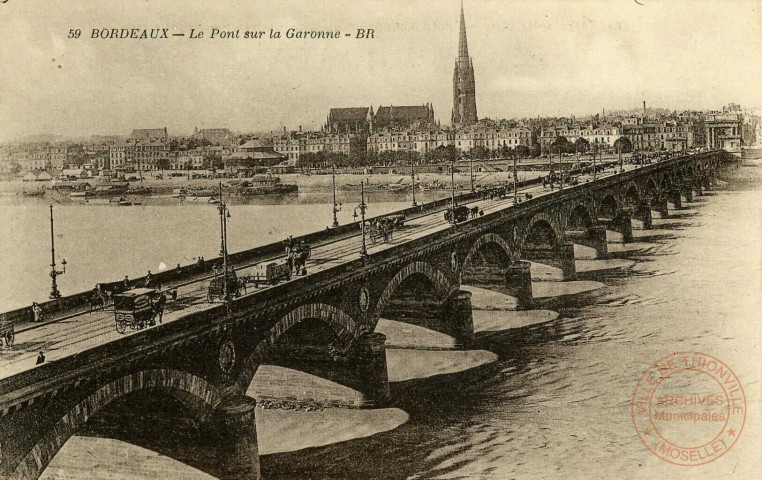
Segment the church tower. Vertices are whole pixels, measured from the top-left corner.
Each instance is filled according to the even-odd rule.
[[[453,82],[453,98],[452,125],[456,127],[469,126],[478,122],[475,94],[475,82],[473,64],[468,52],[466,29],[463,7],[461,2],[459,47],[458,56],[455,63]]]

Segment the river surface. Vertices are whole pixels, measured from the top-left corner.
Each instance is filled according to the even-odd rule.
[[[96,282],[120,281],[126,274],[131,278],[145,275],[148,269],[155,273],[167,268],[195,263],[200,255],[207,259],[220,255],[219,215],[215,205],[209,204],[207,198],[182,203],[166,195],[162,198],[150,198],[145,205],[119,206],[105,204],[59,203],[53,200],[56,259],[59,271],[62,258],[67,262],[66,273],[58,278],[59,291],[65,295],[92,289]],[[0,253],[3,259],[0,274],[0,311],[26,306],[32,302],[46,300],[50,291],[50,228],[48,200],[5,196],[0,198]],[[323,229],[332,224],[331,194],[309,193],[282,197],[261,196],[243,204],[236,198],[229,207],[231,214],[228,224],[228,250],[232,253]],[[371,193],[367,196],[368,213],[370,217],[409,207],[410,201],[405,194]],[[336,202],[342,204],[337,216],[340,224],[350,223],[360,196],[359,192],[340,192]],[[428,201],[446,196],[447,192],[426,192],[417,196],[418,201]]]
[[[744,167],[726,177],[731,182],[709,196],[698,197],[668,219],[656,219],[654,232],[636,231],[639,243],[622,250],[634,264],[593,278],[607,285],[593,295],[555,307],[561,315],[549,322],[478,336],[475,348],[496,354],[496,361],[464,372],[400,382],[392,385],[393,406],[410,417],[397,428],[364,438],[345,440],[332,445],[261,456],[264,478],[392,478],[558,479],[665,478],[760,478],[762,372],[760,365],[762,293],[762,168]],[[733,369],[745,389],[748,407],[746,423],[740,440],[727,454],[712,463],[696,467],[677,467],[654,457],[638,439],[630,416],[630,402],[637,380],[652,362],[675,351],[698,350],[718,357]],[[142,270],[203,255],[212,256],[218,248],[214,207],[138,208],[125,210],[59,207],[62,251],[73,260],[61,282],[74,282],[76,269],[101,268],[104,275],[119,278],[124,272],[143,273],[139,268],[130,270],[122,257],[137,244],[146,243],[146,253],[128,258],[142,262]],[[0,292],[18,291],[17,282],[35,283],[14,272],[33,273],[28,263],[37,258],[41,265],[34,279],[45,276],[45,227],[28,227],[28,222],[45,225],[45,205],[0,208],[0,220],[14,224],[12,241],[3,236],[3,246],[17,249],[12,278],[4,272]],[[330,207],[280,206],[282,214],[267,213],[254,206],[233,207],[231,251],[247,247],[246,236],[259,235],[262,243],[302,232],[285,224],[296,217],[319,227],[330,221]],[[79,241],[83,251],[103,249],[114,258],[107,267],[73,259]],[[66,219],[89,226],[84,234],[66,226]],[[407,204],[376,205],[375,213]],[[35,232],[40,238],[25,238],[20,231]],[[185,238],[193,238],[193,250],[184,247]]]
[[[396,406],[411,415],[408,422],[396,429],[372,437],[294,453],[262,456],[265,478],[379,478],[592,479],[631,478],[760,478],[761,401],[760,320],[762,301],[762,198],[759,193],[762,168],[743,168],[733,175],[737,180],[711,196],[699,197],[671,219],[656,220],[656,235],[641,237],[644,249],[629,258],[637,262],[631,269],[600,278],[608,287],[587,305],[562,307],[558,320],[489,336],[473,347],[497,353],[498,361],[464,373],[397,384],[391,388]],[[631,397],[638,378],[652,362],[667,354],[693,349],[711,354],[726,362],[740,378],[747,396],[748,415],[741,439],[726,455],[711,463],[696,467],[674,466],[654,457],[637,438],[630,415]]]

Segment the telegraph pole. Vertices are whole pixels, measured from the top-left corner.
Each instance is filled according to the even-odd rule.
[[[53,206],[54,205],[50,204],[50,225],[51,247],[51,270],[50,274],[52,281],[51,292],[48,298],[55,299],[62,297],[57,286],[57,276],[64,274],[66,269],[66,261],[64,258],[61,263],[63,267],[62,271],[56,270],[55,250],[54,231]]]

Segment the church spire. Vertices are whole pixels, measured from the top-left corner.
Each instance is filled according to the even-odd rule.
[[[469,59],[467,40],[466,27],[464,13],[463,3],[461,0],[460,23],[459,50],[459,59]]]
[[[466,29],[463,3],[461,0],[459,45],[453,76],[453,101],[452,122],[453,126],[460,127],[472,125],[478,122],[475,94],[475,84],[473,62],[469,55],[468,50]]]

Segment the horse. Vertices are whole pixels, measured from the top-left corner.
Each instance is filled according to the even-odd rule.
[[[475,206],[469,210],[470,212],[470,218],[472,219],[476,218],[479,212],[479,207]]]
[[[302,275],[306,274],[306,267],[305,269],[306,262],[310,255],[309,251],[301,250],[303,251],[293,252],[290,258],[292,259],[295,270],[297,275]]]

